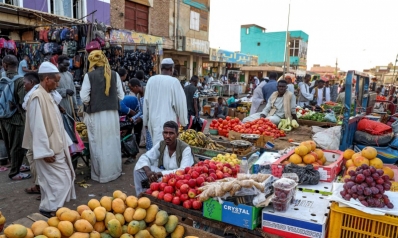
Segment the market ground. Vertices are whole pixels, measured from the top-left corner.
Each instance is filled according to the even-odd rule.
[[[121,190],[129,195],[135,195],[135,190],[133,186],[133,170],[135,163],[127,165],[123,164],[123,173],[117,180],[104,184],[99,183],[89,179],[89,168],[80,160],[76,172],[75,190],[76,188],[77,199],[66,203],[65,206],[73,209],[82,204],[86,204],[90,199],[95,198],[99,200],[102,196],[111,196],[114,190]],[[33,179],[18,181],[11,181],[8,177],[8,171],[0,172],[0,210],[6,218],[8,222],[11,222],[28,215],[32,213],[38,212],[40,201],[35,199],[39,196],[33,193],[33,195],[25,193],[24,189],[33,186]],[[305,141],[310,139],[311,133],[310,127],[303,126],[288,134],[287,137],[275,141],[275,149],[280,150],[292,146],[287,140],[292,139],[297,142]],[[81,182],[84,181],[92,186],[85,188],[78,185],[77,182]],[[145,152],[145,149],[140,149],[141,154]],[[28,164],[26,160],[24,164]]]

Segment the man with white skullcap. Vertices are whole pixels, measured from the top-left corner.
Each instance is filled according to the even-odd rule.
[[[145,93],[143,122],[145,127],[149,130],[152,138],[153,146],[163,140],[163,126],[165,122],[170,121],[179,122],[181,126],[186,126],[188,122],[187,115],[188,115],[187,108],[186,97],[183,89],[178,79],[172,77],[174,66],[174,61],[170,58],[164,58],[161,63],[161,74],[153,76],[148,80]]]
[[[76,198],[74,186],[75,175],[68,147],[73,143],[64,129],[63,120],[57,104],[50,93],[57,88],[60,78],[59,71],[56,66],[49,62],[43,62],[39,69],[40,86],[32,93],[26,105],[27,113],[23,143],[23,148],[30,150],[33,152],[38,180],[41,190],[41,202],[39,207],[40,213],[48,217],[53,216],[58,208],[63,207],[64,203]]]

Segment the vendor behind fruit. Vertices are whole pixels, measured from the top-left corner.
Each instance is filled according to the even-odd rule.
[[[244,124],[246,122],[253,121],[260,118],[266,118],[270,120],[274,124],[278,125],[281,119],[288,119],[292,120],[293,119],[297,120],[296,113],[296,98],[294,94],[287,90],[287,83],[284,79],[277,82],[277,91],[272,93],[265,107],[262,112],[256,113],[249,116],[243,119]]]
[[[143,182],[145,186],[146,180],[150,183],[157,181],[164,175],[175,172],[178,169],[182,169],[194,165],[194,158],[190,146],[184,142],[178,139],[178,126],[176,122],[172,121],[169,121],[163,124],[163,136],[164,140],[159,142],[153,146],[151,150],[148,151],[139,158],[133,172],[136,194],[137,195],[144,191]]]

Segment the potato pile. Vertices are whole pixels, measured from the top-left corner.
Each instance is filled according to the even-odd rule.
[[[50,218],[47,222],[42,220],[34,222],[30,228],[17,224],[8,226],[4,231],[5,236],[0,236],[0,238],[82,238],[164,238],[168,237],[175,238],[182,238],[185,231],[183,226],[179,225],[177,217],[159,209],[157,205],[152,204],[148,198],[144,197],[138,199],[134,196],[128,196],[117,189],[113,194],[113,197],[104,196],[99,201],[96,199],[91,199],[87,205],[81,205],[77,207],[76,211],[65,207],[58,209],[55,217]]]

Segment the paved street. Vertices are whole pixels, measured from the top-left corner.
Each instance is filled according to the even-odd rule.
[[[35,199],[39,196],[35,194],[27,194],[23,189],[33,186],[33,179],[18,181],[13,181],[8,178],[8,171],[0,172],[0,209],[8,222],[11,222],[35,212],[38,212],[40,201]],[[103,195],[112,195],[113,191],[117,189],[121,190],[129,195],[135,195],[135,191],[133,187],[133,174],[132,172],[135,164],[123,165],[123,174],[116,180],[105,184],[101,184],[89,179],[84,178],[89,175],[89,171],[85,164],[81,161],[79,161],[79,166],[76,172],[77,177],[75,183],[84,180],[92,186],[85,188],[81,187],[77,184],[75,184],[77,199],[66,203],[65,206],[73,209],[82,204],[86,204],[92,198],[100,199]],[[140,149],[142,153],[146,149]]]

